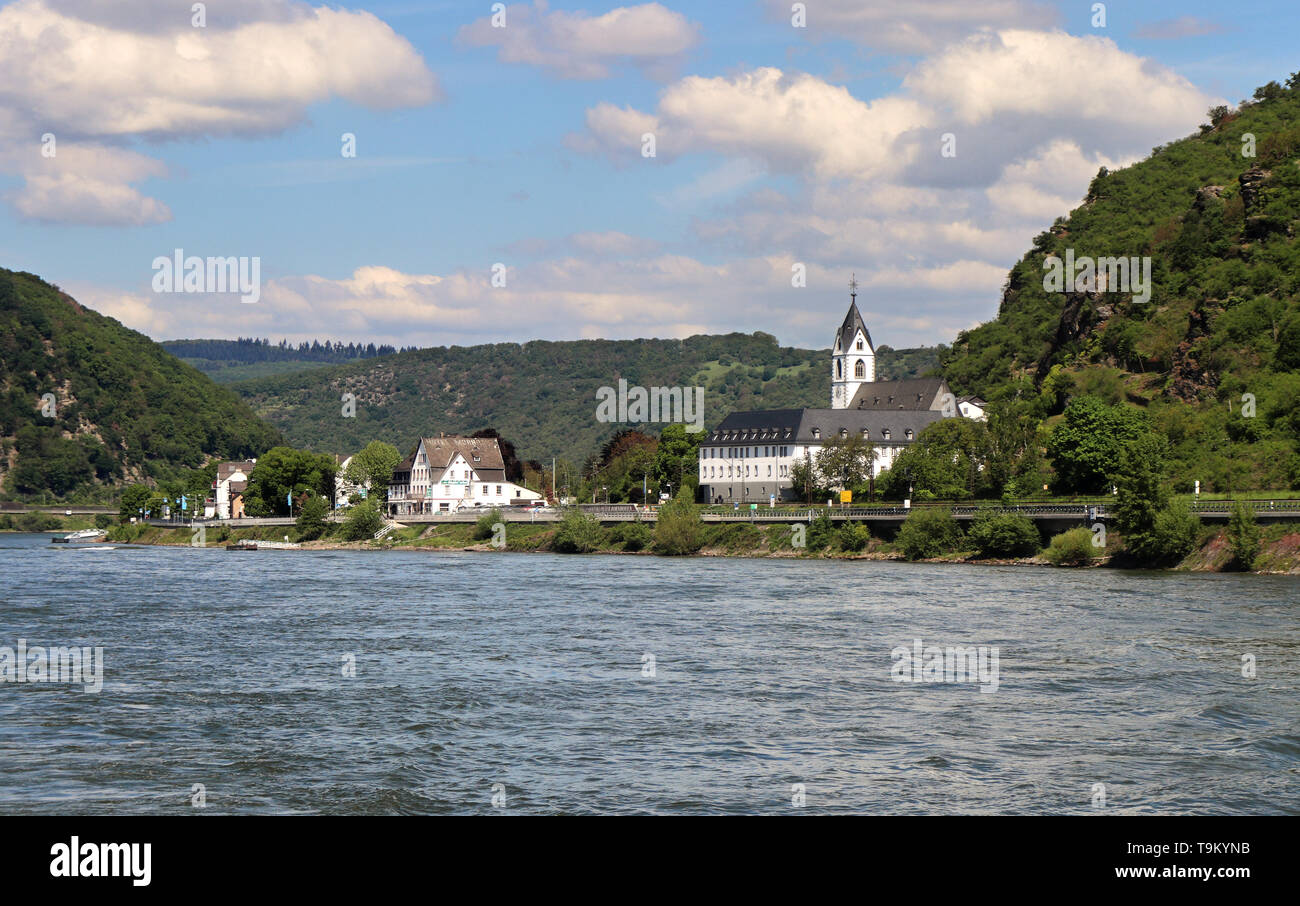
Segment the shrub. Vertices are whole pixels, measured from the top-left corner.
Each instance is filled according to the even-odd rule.
[[[650,546],[653,541],[653,533],[647,525],[639,521],[622,523],[615,526],[610,532],[611,541],[621,544],[624,551],[633,552],[642,550]]]
[[[94,521],[95,528],[102,530],[108,529],[115,521],[112,515],[105,513],[100,513],[95,516]]]
[[[835,537],[835,527],[828,513],[824,511],[809,524],[806,539],[806,549],[810,551],[825,550]]]
[[[864,524],[847,522],[841,527],[839,534],[839,543],[842,550],[850,552],[859,552],[866,548],[871,539],[870,529]]]
[[[370,539],[383,526],[383,520],[378,508],[377,502],[373,499],[369,499],[352,508],[342,526],[341,535],[345,541],[361,541]]]
[[[955,550],[961,539],[961,531],[949,510],[944,508],[925,507],[913,510],[905,520],[898,533],[897,543],[907,559],[914,560],[935,557]]]
[[[580,510],[574,508],[567,513],[556,532],[552,545],[554,551],[564,553],[589,553],[601,547],[605,534],[598,520],[586,515]]]
[[[978,514],[972,522],[968,536],[982,557],[1010,557],[1031,556],[1041,548],[1041,537],[1033,521],[1021,515],[1012,513],[993,513],[985,511]]]
[[[322,536],[327,528],[326,521],[326,516],[328,512],[328,503],[318,495],[312,494],[304,501],[296,524],[299,540],[311,541]]]
[[[472,535],[474,540],[485,540],[494,536],[494,525],[503,522],[501,511],[495,508],[480,516],[475,525]]]
[[[679,497],[660,509],[654,535],[654,546],[657,553],[670,556],[693,554],[703,545],[702,524],[696,506],[687,500]]]
[[[17,515],[13,521],[18,531],[35,533],[56,530],[61,526],[60,520],[48,514],[37,512],[30,512]]]
[[[1101,549],[1093,545],[1093,534],[1088,528],[1078,527],[1057,535],[1052,538],[1045,552],[1046,558],[1055,565],[1065,567],[1089,565],[1093,559],[1100,554]]]
[[[1239,570],[1251,570],[1261,550],[1261,535],[1253,509],[1239,502],[1233,506],[1228,525],[1228,537],[1233,557],[1233,565]]]
[[[1197,545],[1202,527],[1199,517],[1192,513],[1189,506],[1184,502],[1179,501],[1170,505],[1158,515],[1154,530],[1154,559],[1172,561],[1181,560],[1194,550]]]

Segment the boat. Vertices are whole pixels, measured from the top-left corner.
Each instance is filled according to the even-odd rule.
[[[71,544],[94,543],[103,540],[107,534],[106,530],[96,529],[86,529],[74,532],[65,536],[52,538],[50,543],[63,544]]]

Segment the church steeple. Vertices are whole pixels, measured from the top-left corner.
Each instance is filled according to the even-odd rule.
[[[857,281],[854,274],[849,281],[851,304],[843,323],[836,335],[832,351],[832,393],[831,408],[836,409],[848,408],[861,384],[875,381],[874,347],[868,330],[856,304]]]

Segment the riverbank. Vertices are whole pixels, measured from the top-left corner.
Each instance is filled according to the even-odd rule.
[[[469,523],[400,527],[380,541],[346,541],[334,536],[341,528],[331,524],[322,538],[305,541],[294,526],[267,526],[243,528],[209,527],[201,540],[208,547],[246,541],[299,542],[302,550],[379,550],[566,553],[563,543],[557,543],[560,528],[555,524],[509,523],[502,538],[483,537],[483,528]],[[906,557],[892,539],[871,535],[859,550],[845,550],[838,532],[827,539],[807,531],[803,547],[796,547],[797,534],[786,524],[705,524],[700,527],[701,546],[690,556],[710,558],[769,558],[843,560],[906,561]],[[1253,573],[1300,575],[1300,525],[1276,525],[1261,527],[1261,549]],[[634,556],[657,556],[649,526],[626,522],[592,532],[586,553]],[[1234,570],[1231,548],[1224,529],[1206,528],[1197,549],[1169,569],[1200,572],[1222,572]],[[195,540],[189,527],[167,528],[145,525],[116,526],[109,529],[108,542],[148,545],[191,546]],[[1052,567],[1041,552],[1032,556],[1008,558],[982,558],[972,551],[955,551],[920,562]],[[1085,568],[1136,566],[1115,548],[1097,550],[1097,556]]]

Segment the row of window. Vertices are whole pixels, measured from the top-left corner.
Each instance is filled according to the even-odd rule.
[[[701,466],[701,479],[731,477],[742,477],[741,466],[725,466]],[[760,477],[760,467],[745,465],[743,469],[743,477]],[[778,473],[779,477],[784,478],[788,476],[788,467],[780,464]],[[773,477],[773,467],[769,463],[766,467],[766,477]]]
[[[734,447],[722,448],[706,447],[701,450],[701,459],[720,458],[771,457],[775,456],[788,457],[790,453],[790,446],[768,446],[756,447]]]
[[[854,378],[858,380],[865,380],[866,374],[864,361],[860,359],[856,361],[854,369]],[[836,379],[843,379],[843,365],[842,360],[836,358],[835,367],[835,375]]]

